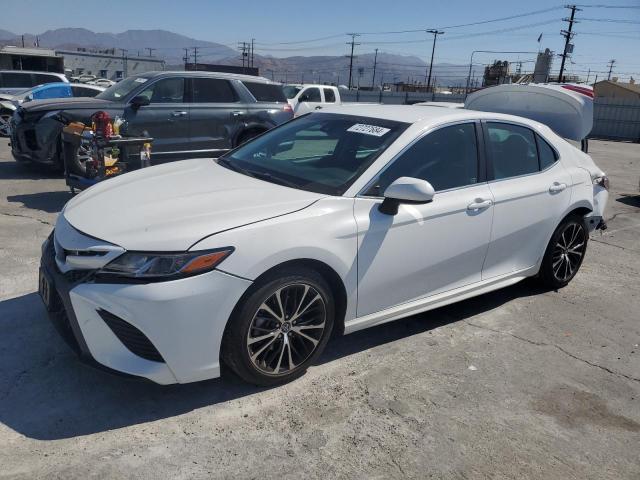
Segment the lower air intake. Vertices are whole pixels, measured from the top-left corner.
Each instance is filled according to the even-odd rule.
[[[125,346],[129,350],[136,355],[147,360],[165,363],[164,359],[152,343],[142,332],[132,325],[120,318],[104,310],[98,310],[98,313],[115,335]]]

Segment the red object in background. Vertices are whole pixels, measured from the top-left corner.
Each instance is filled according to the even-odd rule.
[[[562,88],[582,94],[591,98],[594,98],[594,91],[593,89],[589,87],[585,87],[574,85],[562,85]]]
[[[113,134],[113,129],[110,116],[107,112],[103,111],[98,111],[93,114],[91,118],[92,123],[94,127],[94,132],[97,137],[101,137],[105,139],[109,139]]]

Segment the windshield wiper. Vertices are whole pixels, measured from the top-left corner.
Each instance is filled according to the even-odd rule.
[[[254,178],[286,186],[293,188],[300,189],[300,186],[294,182],[289,181],[281,177],[275,176],[270,173],[246,169],[239,166],[224,157],[219,157],[216,162],[232,170]]]
[[[282,178],[277,176],[272,175],[271,173],[265,172],[261,172],[250,170],[245,170],[246,173],[251,176],[259,179],[289,187],[297,189],[301,189],[299,185],[295,183]]]

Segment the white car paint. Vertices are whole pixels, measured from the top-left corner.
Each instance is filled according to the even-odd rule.
[[[54,240],[69,253],[66,262],[73,261],[74,252],[95,250],[194,251],[232,247],[236,250],[214,270],[191,278],[146,284],[81,284],[70,291],[73,309],[92,356],[102,365],[161,383],[184,383],[218,376],[221,337],[231,313],[244,292],[261,275],[284,262],[308,259],[324,264],[338,274],[347,298],[344,326],[347,333],[434,308],[500,288],[536,274],[550,236],[563,217],[578,207],[588,208],[596,219],[601,216],[607,199],[606,189],[593,185],[593,179],[603,174],[591,159],[538,122],[510,115],[421,106],[346,105],[322,112],[401,121],[411,124],[341,196],[316,194],[254,179],[224,168],[210,159],[190,160],[144,169],[98,184],[70,200],[58,219]],[[382,198],[364,196],[363,190],[375,176],[413,141],[443,126],[483,120],[517,123],[535,131],[558,150],[561,158],[551,168],[536,174],[436,192],[433,202],[419,205],[401,204],[395,217],[378,212]],[[99,308],[111,312],[142,331],[160,352],[167,363],[149,362],[127,350],[96,313]],[[548,191],[555,184],[567,185],[560,192]]]
[[[294,116],[299,116],[311,111],[342,104],[339,88],[333,86],[318,84],[307,84],[301,85],[291,84],[290,86],[300,88],[300,91],[292,98],[288,100],[294,111]],[[305,100],[305,97],[310,95],[314,91],[320,91],[319,101],[311,101]],[[327,92],[333,92],[334,98],[331,102]]]

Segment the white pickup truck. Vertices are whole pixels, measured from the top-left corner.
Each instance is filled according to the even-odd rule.
[[[299,116],[314,110],[322,109],[325,106],[333,106],[342,104],[339,89],[334,86],[315,84],[307,84],[303,85],[297,84],[284,85],[283,89],[289,103],[292,107],[294,112],[294,116]]]

